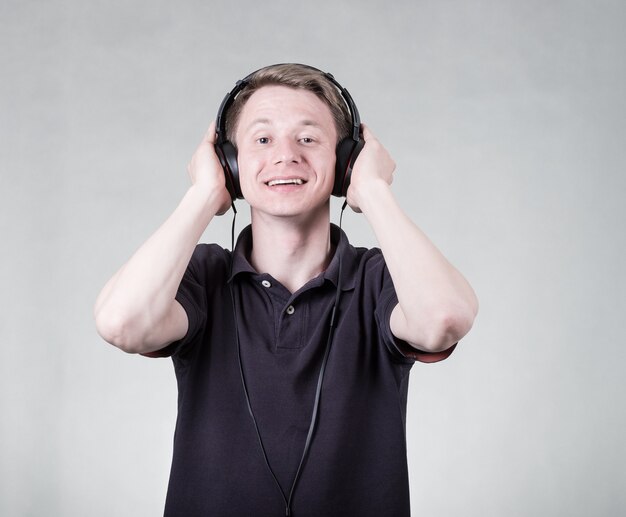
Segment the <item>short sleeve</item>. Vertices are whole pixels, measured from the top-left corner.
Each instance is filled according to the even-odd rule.
[[[175,298],[181,305],[187,314],[188,322],[188,329],[186,334],[183,338],[168,345],[162,349],[145,355],[152,357],[168,357],[180,354],[198,340],[203,333],[207,322],[208,306],[208,290],[210,285],[214,285],[217,278],[224,273],[223,268],[215,267],[217,263],[223,263],[223,260],[219,260],[226,252],[218,246],[214,245],[201,244],[196,247],[178,288]],[[210,283],[206,280],[210,278],[214,280]]]

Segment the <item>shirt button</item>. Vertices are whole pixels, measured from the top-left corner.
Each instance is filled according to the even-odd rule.
[[[289,316],[290,315],[294,314],[295,310],[296,309],[292,306],[294,305],[291,305],[287,307],[286,312]]]
[[[264,287],[268,288],[271,287],[271,283],[267,280],[263,280],[261,283]]]

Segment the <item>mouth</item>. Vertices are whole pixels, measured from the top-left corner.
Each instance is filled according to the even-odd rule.
[[[286,179],[273,179],[267,182],[266,184],[270,187],[281,185],[302,185],[307,182],[299,178],[288,178]]]

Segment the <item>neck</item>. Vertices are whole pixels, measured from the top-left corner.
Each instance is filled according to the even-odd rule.
[[[290,218],[272,218],[270,222],[264,215],[259,215],[252,211],[252,223],[253,245],[250,260],[254,268],[259,272],[268,273],[282,284],[292,293],[325,270],[331,258],[330,227],[330,217],[328,212],[322,217],[318,217],[307,220],[296,221]]]

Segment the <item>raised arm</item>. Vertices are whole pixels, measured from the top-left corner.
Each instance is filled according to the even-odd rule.
[[[225,185],[224,174],[214,149],[216,124],[212,123],[189,163],[188,168],[192,183],[179,205],[163,224],[132,256],[106,284],[97,298],[94,310],[97,330],[106,341],[129,353],[149,353],[183,337],[187,333],[188,321],[185,311],[175,299],[177,290],[197,242],[213,217],[224,213],[230,207],[231,199]]]
[[[459,271],[455,269],[420,229],[409,218],[400,207],[390,189],[395,164],[389,154],[364,124],[363,135],[366,143],[356,162],[347,196],[348,202],[353,209],[363,212],[375,233],[392,278],[399,302],[391,314],[390,326],[394,336],[407,342],[417,349],[432,352],[445,350],[457,342],[470,330],[478,309],[478,303],[474,291]]]

